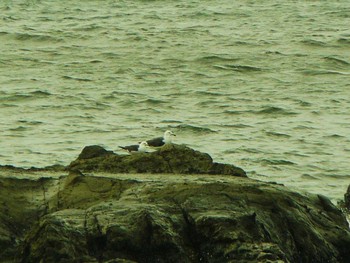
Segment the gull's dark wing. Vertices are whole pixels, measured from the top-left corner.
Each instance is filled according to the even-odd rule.
[[[148,145],[152,147],[159,147],[164,145],[165,144],[164,141],[163,137],[159,137],[157,138],[151,139],[147,141]]]
[[[130,145],[128,146],[119,146],[120,148],[126,150],[130,152],[134,151],[138,151],[139,147],[139,145]]]

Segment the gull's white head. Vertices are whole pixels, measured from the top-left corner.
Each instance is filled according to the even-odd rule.
[[[171,143],[172,141],[172,136],[176,136],[174,133],[169,130],[168,130],[164,132],[164,136],[163,136],[165,144],[166,143]]]
[[[147,142],[146,141],[142,141],[139,145],[139,147],[138,151],[141,152],[146,152],[148,150],[149,146]]]

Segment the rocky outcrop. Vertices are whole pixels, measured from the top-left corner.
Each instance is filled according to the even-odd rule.
[[[347,262],[350,257],[350,234],[347,223],[342,213],[325,197],[318,195],[305,196],[291,191],[280,185],[265,183],[243,177],[211,175],[141,174],[100,174],[95,172],[89,176],[73,170],[68,176],[61,173],[27,172],[21,171],[10,178],[0,177],[0,202],[1,206],[0,229],[0,257],[3,262]],[[11,175],[8,171],[6,177]]]
[[[79,170],[85,172],[97,171],[101,172],[120,173],[164,173],[187,174],[207,174],[230,175],[247,177],[244,170],[233,165],[227,164],[215,163],[208,154],[197,151],[185,146],[172,144],[173,145],[167,145],[156,151],[148,153],[137,153],[129,155],[118,155],[99,146],[89,146],[85,147],[79,157],[68,166],[68,170]]]
[[[28,170],[8,166],[0,167],[0,262],[171,262],[347,262],[350,257],[350,232],[344,215],[326,197],[319,195],[302,195],[291,191],[280,185],[261,182],[247,178],[245,172],[234,165],[215,163],[209,155],[180,145],[169,145],[151,153],[139,153],[132,155],[118,155],[99,146],[86,146],[79,157],[67,167],[51,166],[41,169],[32,168]]]

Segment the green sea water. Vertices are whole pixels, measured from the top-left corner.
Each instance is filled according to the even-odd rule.
[[[298,190],[324,194],[336,200],[341,198],[350,182],[350,65],[350,1],[344,1],[169,1],[165,0],[145,1],[9,0],[0,2],[0,164],[24,167],[41,167],[53,164],[69,164],[86,145],[97,144],[118,152],[118,145],[127,145],[161,135],[167,128],[177,133],[176,142],[210,154],[218,162],[232,163],[245,169],[250,177],[282,183]]]

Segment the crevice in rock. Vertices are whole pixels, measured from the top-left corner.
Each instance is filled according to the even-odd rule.
[[[273,242],[272,237],[271,239],[271,235],[270,233],[265,226],[264,223],[260,222],[259,223],[261,228],[263,232],[264,238],[265,240],[269,242]]]
[[[58,181],[58,189],[56,195],[56,206],[55,210],[57,211],[61,209],[61,199],[60,201],[61,195],[61,178],[59,178]]]
[[[143,215],[144,221],[144,229],[143,229],[145,241],[144,239],[145,246],[144,251],[148,258],[151,258],[154,254],[152,250],[153,246],[153,236],[154,232],[151,215],[147,212],[146,211]]]
[[[290,233],[290,237],[292,238],[292,242],[294,245],[296,249],[297,255],[295,253],[292,255],[291,255],[294,261],[297,262],[302,262],[302,260],[301,256],[299,252],[300,251],[298,242],[297,242],[296,238],[296,234],[294,232],[294,227],[291,222],[287,219],[286,222],[288,227],[286,228],[288,229]]]
[[[196,226],[194,221],[193,219],[185,208],[180,204],[175,201],[176,205],[180,208],[183,218],[185,222],[185,233],[191,247],[194,253],[193,260],[195,262],[207,262],[206,256],[202,253],[200,246],[200,238],[197,232]]]
[[[40,178],[39,180],[43,195],[43,205],[44,209],[43,214],[46,215],[48,211],[48,201],[46,197],[46,191],[44,181],[45,179],[44,178]],[[39,212],[40,214],[40,211]]]
[[[86,241],[87,247],[90,255],[97,259],[98,262],[103,262],[104,260],[104,253],[107,243],[107,237],[102,232],[102,228],[100,224],[96,215],[93,215],[93,228],[97,230],[95,234],[94,231],[90,234],[87,225],[87,223],[88,215],[86,211],[85,215],[84,226]]]

